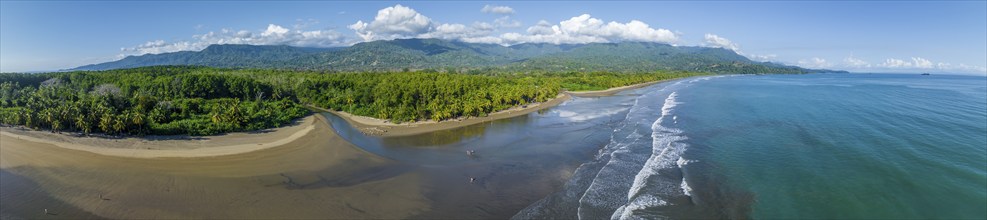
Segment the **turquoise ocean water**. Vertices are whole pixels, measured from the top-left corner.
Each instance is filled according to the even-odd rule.
[[[607,144],[592,161],[581,166],[562,190],[522,210],[515,218],[573,218],[590,219],[613,218],[746,218],[767,219],[790,218],[886,218],[987,219],[987,78],[974,76],[866,74],[809,74],[709,77],[673,81],[647,88],[637,99]]]

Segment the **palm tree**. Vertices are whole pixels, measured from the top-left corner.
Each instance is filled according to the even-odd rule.
[[[26,111],[25,111],[21,113],[25,114],[24,115],[25,125],[26,126],[30,128],[35,128],[36,124],[35,125],[36,121],[34,119],[34,114]]]
[[[113,118],[112,115],[108,114],[109,113],[104,113],[100,120],[99,126],[102,131],[109,134],[112,133]]]
[[[136,125],[137,125],[139,130],[143,130],[143,124],[145,119],[143,114],[140,112],[135,112],[133,113],[132,114],[132,122]]]
[[[58,131],[61,127],[61,122],[59,121],[54,121],[51,125],[52,132],[58,132]]]
[[[46,122],[50,125],[54,124],[55,119],[55,115],[53,111],[49,109],[47,109],[42,113],[45,121]]]
[[[76,121],[75,125],[78,129],[82,130],[85,135],[87,135],[90,133],[91,129],[87,120],[85,119],[87,118],[82,115],[78,115],[76,118],[75,123]]]
[[[114,132],[116,133],[120,133],[126,128],[126,124],[124,123],[125,119],[125,117],[116,117],[114,121],[113,128]]]
[[[231,121],[238,124],[242,123],[243,118],[240,112],[240,101],[238,98],[234,100],[232,104],[227,110],[228,110],[227,114],[229,117],[230,121]]]
[[[214,124],[218,124],[223,121],[222,118],[221,114],[217,111],[213,111],[211,115],[211,119]]]

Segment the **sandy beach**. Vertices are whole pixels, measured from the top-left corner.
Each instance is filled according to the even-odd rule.
[[[317,123],[322,123],[318,116],[312,115],[297,120],[292,124],[277,128],[250,132],[240,132],[210,136],[153,136],[112,138],[93,136],[83,136],[77,133],[54,133],[47,131],[36,131],[23,128],[4,127],[0,128],[0,133],[3,137],[23,140],[33,142],[50,144],[64,148],[89,152],[109,156],[137,158],[187,157],[211,157],[246,153],[281,146],[305,136],[315,129]]]
[[[604,90],[594,91],[565,91],[564,93],[568,94],[572,96],[581,97],[597,97],[610,96],[622,91],[640,88],[667,81],[668,80],[661,80],[663,81],[658,81],[642,83],[625,86],[612,88]]]
[[[303,119],[299,124],[261,134],[233,134],[196,140],[165,140],[192,143],[210,141],[206,143],[185,145],[179,149],[169,148],[169,144],[147,143],[139,145],[157,149],[99,147],[98,143],[118,142],[114,139],[63,138],[75,141],[55,142],[51,140],[35,142],[36,136],[6,129],[0,139],[0,162],[5,181],[13,180],[3,186],[5,192],[26,192],[4,194],[5,203],[3,207],[5,213],[28,218],[85,218],[92,215],[108,218],[134,219],[139,218],[172,219],[195,218],[270,219],[279,218],[341,218],[345,219],[386,218],[406,218],[428,210],[428,203],[419,184],[421,176],[397,162],[368,153],[344,140],[333,132],[320,114]],[[253,147],[244,143],[257,142],[265,147]],[[43,209],[49,209],[58,216],[44,214]],[[213,150],[207,144],[223,144]],[[133,154],[129,151],[158,152]],[[119,142],[137,141],[126,139]]]

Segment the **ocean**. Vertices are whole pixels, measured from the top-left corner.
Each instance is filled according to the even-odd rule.
[[[808,74],[804,75],[755,75],[702,77],[667,82],[643,89],[606,144],[591,161],[580,165],[562,189],[518,212],[513,218],[604,219],[704,218],[765,219],[794,218],[846,219],[851,218],[888,218],[987,219],[987,78],[974,76],[870,74]]]

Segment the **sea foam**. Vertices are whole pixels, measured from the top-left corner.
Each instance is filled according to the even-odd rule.
[[[632,218],[635,211],[651,207],[669,205],[665,201],[661,200],[661,196],[670,196],[678,193],[668,189],[676,187],[683,189],[682,194],[691,195],[691,189],[683,180],[682,185],[669,186],[671,180],[662,179],[658,176],[661,169],[678,168],[690,162],[681,157],[687,145],[680,142],[685,139],[680,130],[663,126],[664,118],[669,117],[675,118],[672,114],[676,106],[681,103],[677,101],[678,93],[673,91],[664,101],[659,118],[652,123],[652,153],[635,177],[632,185],[627,193],[628,203],[615,210],[611,218],[627,219]],[[658,192],[650,192],[644,187],[651,187]],[[658,199],[662,202],[652,202]]]

